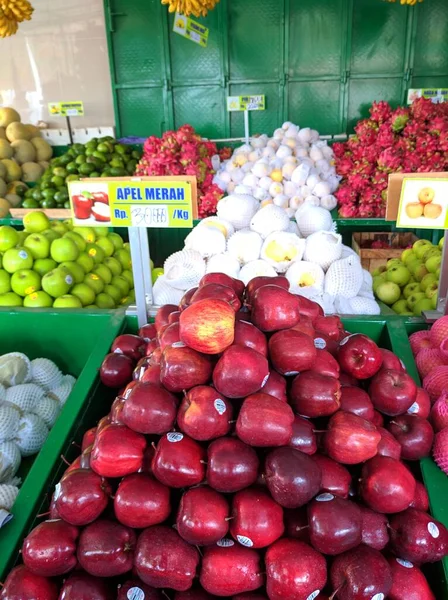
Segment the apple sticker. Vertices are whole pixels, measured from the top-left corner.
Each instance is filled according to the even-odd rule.
[[[396,561],[397,563],[406,568],[409,569],[413,568],[414,564],[409,561],[404,560],[399,558],[397,558]]]
[[[184,437],[182,433],[174,432],[169,432],[167,435],[167,440],[172,443],[175,443],[181,441],[183,438]]]
[[[330,493],[323,493],[325,494],[320,494],[320,495],[316,497],[316,501],[321,502],[326,502],[330,501],[334,499],[334,496]]]
[[[252,547],[253,545],[253,543],[251,539],[246,536],[238,535],[237,534],[237,539],[240,544],[246,547]]]
[[[318,338],[320,337],[314,339],[314,344],[317,349],[325,349],[326,345],[326,341],[322,338]]]
[[[310,594],[307,598],[306,600],[313,600],[320,594],[320,590],[316,590]]]
[[[127,596],[128,600],[145,600],[145,594],[144,592],[141,588],[135,587],[128,589]]]
[[[217,542],[217,546],[222,547],[230,547],[234,546],[234,541],[230,539],[226,538],[223,538]]]
[[[225,402],[221,399],[215,399],[214,404],[214,406],[219,415],[223,415],[226,411],[226,407]]]
[[[430,522],[427,527],[429,532],[432,537],[436,539],[439,537],[440,533],[439,529],[435,523],[434,522]]]

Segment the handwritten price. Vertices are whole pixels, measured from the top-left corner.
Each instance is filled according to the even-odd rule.
[[[160,227],[167,227],[169,224],[169,216],[167,207],[163,205],[155,205],[151,206],[131,206],[131,218],[133,226]]]

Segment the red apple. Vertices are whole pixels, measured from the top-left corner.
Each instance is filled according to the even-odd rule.
[[[407,510],[391,517],[390,524],[390,538],[392,551],[398,556],[403,559],[420,564],[431,562],[436,562],[444,557],[448,554],[448,532],[445,526],[426,513],[413,508],[408,508]]]
[[[227,302],[218,298],[208,298],[195,302],[182,311],[179,322],[181,340],[188,346],[194,350],[207,354],[217,354],[222,352],[232,344],[234,339],[235,312],[231,305]]]
[[[297,539],[310,545],[308,519],[307,508],[306,506],[295,509],[284,509],[285,537]]]
[[[226,274],[217,272],[215,273],[208,273],[202,277],[199,283],[199,288],[200,288],[208,284],[218,284],[232,288],[236,293],[239,298],[242,298],[245,288],[244,283],[238,279],[236,279]]]
[[[382,353],[374,341],[362,334],[353,334],[344,339],[340,344],[338,352],[338,360],[342,370],[351,375],[357,379],[367,379],[373,376],[380,370],[383,359]]]
[[[229,527],[229,506],[225,497],[209,487],[202,486],[191,489],[184,493],[180,502],[176,521],[177,527],[177,531],[184,540],[193,545],[207,545],[214,544],[227,535]]]
[[[270,369],[269,376],[263,388],[263,393],[271,395],[287,403],[286,383],[286,379],[280,375],[276,370]]]
[[[392,458],[396,460],[400,460],[401,456],[401,445],[393,435],[387,430],[382,427],[378,427],[378,431],[379,431],[381,435],[381,439],[378,445],[377,454],[381,456],[386,456]]]
[[[159,345],[162,352],[165,348],[174,344],[179,344],[180,340],[180,329],[179,322],[176,322],[165,327],[159,338]]]
[[[369,394],[375,408],[382,413],[389,416],[395,416],[405,413],[416,400],[417,392],[417,387],[413,379],[406,373],[402,371],[388,370],[381,370],[372,380],[369,389]]]
[[[155,318],[155,327],[158,334],[162,328],[167,326],[169,323],[168,319],[170,314],[173,312],[178,311],[178,305],[169,304],[162,306],[158,309]]]
[[[313,363],[311,370],[324,375],[336,378],[339,378],[340,372],[340,368],[338,363],[334,357],[327,350],[317,348],[317,354],[316,359]],[[316,340],[314,340],[315,346],[316,344]]]
[[[76,553],[76,546],[79,533],[77,528],[61,520],[50,520],[42,523],[35,527],[25,539],[22,546],[22,556],[24,564],[32,573],[45,577],[54,577],[63,575],[75,568],[77,564]]]
[[[145,529],[139,536],[135,553],[134,570],[143,582],[156,588],[169,588],[179,591],[185,591],[191,588],[199,562],[199,554],[196,548],[186,542],[170,527],[158,525]]]
[[[284,402],[272,396],[262,393],[249,395],[244,401],[237,419],[236,428],[236,432],[239,438],[244,442],[252,446],[264,447],[275,446],[283,446],[289,443],[293,432],[292,426],[294,421],[294,414],[290,406]]]
[[[362,543],[377,550],[383,550],[389,542],[389,536],[388,529],[389,525],[387,517],[383,514],[374,511],[362,505],[359,506],[361,511],[362,519]]]
[[[117,337],[114,341],[111,348],[112,352],[128,356],[137,363],[144,354],[146,347],[146,342],[141,337],[131,334],[124,334]]]
[[[81,451],[83,451],[94,443],[94,441],[96,433],[96,427],[94,427],[90,429],[84,434],[81,446]]]
[[[234,288],[229,286],[216,283],[207,283],[200,286],[191,298],[190,302],[190,306],[199,301],[207,299],[219,299],[228,302],[236,313],[241,307],[241,302]]]
[[[374,408],[369,396],[365,391],[358,387],[352,386],[345,386],[341,388],[341,410],[352,413],[371,422],[374,417]]]
[[[74,526],[84,526],[96,520],[103,512],[106,508],[112,492],[110,485],[105,479],[89,469],[74,470],[64,476],[56,487],[54,495],[55,508],[60,518]]]
[[[372,419],[372,423],[377,427],[383,427],[384,423],[384,418],[382,414],[376,410],[374,411],[374,415]]]
[[[123,478],[119,485],[114,498],[114,509],[117,520],[122,524],[130,528],[140,529],[161,523],[167,519],[171,511],[170,498],[170,490],[165,486],[146,473],[134,473]]]
[[[264,475],[267,486],[272,496],[277,503],[286,508],[297,508],[309,502],[320,490],[322,476],[320,467],[311,457],[292,448],[285,447],[272,450],[266,458]]]
[[[347,386],[352,386],[356,387],[359,386],[359,381],[355,378],[347,373],[341,372],[339,377],[340,381],[342,387]]]
[[[177,488],[187,487],[199,484],[203,481],[205,474],[204,459],[205,461],[205,451],[196,441],[181,433],[171,432],[161,437],[158,443],[152,465],[152,470],[155,477],[162,483],[170,487]]]
[[[362,517],[360,508],[352,501],[334,496],[328,492],[317,496],[308,506],[308,518],[311,544],[318,551],[327,555],[336,555],[356,547],[362,542]]]
[[[414,498],[416,485],[415,479],[408,469],[399,461],[386,456],[376,456],[370,460],[364,465],[362,471],[361,490],[361,496],[365,503],[375,511],[388,514],[403,511],[408,507]]]
[[[77,571],[70,575],[64,582],[60,590],[59,600],[115,600],[115,593],[105,581],[81,571]],[[156,600],[158,599],[150,597],[149,600]]]
[[[327,316],[319,315],[314,319],[313,324],[315,329],[318,334],[323,334],[332,340],[339,341],[341,332],[343,331],[343,326],[340,317],[335,315],[331,316]]]
[[[406,371],[403,362],[394,353],[387,349],[380,348],[381,353],[383,357],[382,369],[391,369],[401,371]]]
[[[132,579],[119,586],[117,600],[129,600],[130,598],[133,600],[160,600],[161,597],[158,591],[142,582],[140,579]]]
[[[416,488],[414,498],[410,505],[410,508],[415,508],[426,513],[429,509],[429,498],[428,493],[424,485],[420,482],[416,480]]]
[[[344,498],[348,498],[352,478],[348,470],[342,465],[341,465],[329,457],[319,454],[314,454],[313,459],[317,463],[321,470],[322,476],[320,492],[326,492],[339,497]]]
[[[314,327],[313,327],[311,319],[301,314],[299,322],[294,325],[291,329],[305,334],[314,339],[315,333]],[[304,299],[301,297],[301,301]]]
[[[232,520],[230,526],[230,532],[234,539],[244,546],[256,548],[263,548],[270,545],[283,535],[284,531],[283,516],[283,508],[273,500],[269,494],[262,490],[257,488],[249,488],[244,490],[237,492],[233,498],[232,509]]]
[[[388,561],[391,569],[393,583],[388,595],[388,600],[436,600],[422,571],[412,563],[401,558],[389,557]]]
[[[156,338],[147,343],[145,352],[145,356],[150,357],[153,353],[159,346],[159,343],[157,338]]]
[[[282,288],[288,291],[290,286],[289,282],[287,278],[283,276],[270,277],[268,276],[259,276],[250,280],[246,288],[246,294],[249,300],[250,301],[257,290],[261,287],[269,285],[274,285]]]
[[[143,435],[134,431],[123,425],[115,424],[110,424],[97,433],[93,447],[90,462],[92,470],[102,477],[121,477],[137,471],[141,468],[143,460],[144,451],[146,447],[146,440]]]
[[[300,296],[300,314],[309,318],[313,323],[317,317],[325,315],[322,307],[318,303],[308,299],[304,296]]]
[[[327,576],[327,568],[325,559],[321,554],[306,544],[298,540],[282,539],[273,544],[268,550],[265,557],[267,580],[267,592],[270,600],[300,600],[314,598],[326,584]]]
[[[152,383],[142,382],[138,382],[131,391],[125,401],[121,415],[121,421],[129,428],[140,433],[162,435],[172,429],[176,418],[178,401],[175,396],[160,386]]]
[[[343,411],[339,411],[331,417],[327,427],[327,431],[324,436],[324,445],[328,456],[338,462],[344,464],[358,464],[367,460],[373,457],[377,454],[377,448],[381,438],[381,434],[371,422],[354,414]]]
[[[266,337],[260,330],[251,323],[241,319],[236,321],[235,326],[234,344],[245,346],[251,348],[266,357],[268,354],[268,346]]]
[[[20,565],[11,570],[7,577],[0,595],[1,600],[23,600],[27,599],[38,600],[58,600],[58,589],[55,583],[49,579],[31,573],[24,565]]]
[[[193,287],[185,292],[179,303],[179,307],[181,312],[190,305],[191,301],[191,299],[195,293],[198,289],[198,287]]]
[[[188,347],[177,347],[171,346],[166,348],[162,354],[161,361],[161,382],[166,389],[172,392],[181,392],[189,389],[197,385],[206,384],[210,379],[212,372],[212,363],[208,357]]]
[[[315,427],[313,423],[307,419],[296,415],[293,424],[292,428],[293,432],[288,445],[308,455],[313,455],[317,450],[317,443],[316,436],[314,432]]]
[[[262,331],[270,332],[293,327],[300,319],[300,302],[299,297],[276,285],[267,285],[260,287],[250,296],[252,312],[252,322]]]
[[[419,460],[430,455],[434,439],[434,432],[431,425],[427,420],[415,415],[404,414],[406,415],[396,416],[389,424],[388,429],[394,436],[401,445],[401,457],[406,460]]]
[[[161,369],[160,364],[151,364],[144,372],[139,380],[142,382],[152,383],[161,386],[160,376],[161,378]]]
[[[157,331],[154,323],[148,323],[140,328],[138,332],[138,336],[144,340],[147,343],[156,338],[157,336]]]
[[[428,420],[430,414],[431,408],[431,401],[428,393],[421,387],[417,387],[417,393],[415,401],[407,411],[408,414],[413,414]]]
[[[260,390],[267,381],[269,374],[269,367],[267,359],[261,354],[250,348],[238,345],[234,345],[227,349],[223,354],[216,365],[213,374],[213,381],[214,385],[219,392],[228,398],[243,398]]]
[[[133,530],[115,522],[106,520],[98,520],[86,527],[80,534],[77,552],[77,556],[81,567],[88,573],[96,577],[114,577],[126,573],[132,569],[136,540],[136,536]]]
[[[178,425],[181,431],[198,441],[206,441],[226,435],[230,431],[233,412],[233,408],[229,401],[210,386],[196,386],[188,391],[184,397],[180,406],[177,417]]]
[[[206,477],[208,484],[217,491],[227,493],[232,493],[247,487],[255,483],[258,474],[259,462],[256,452],[252,448],[236,438],[228,438],[224,437],[212,442],[208,448],[207,470]]]
[[[181,312],[180,310],[173,312],[169,314],[168,321],[169,325],[177,323],[179,323],[180,316]]]
[[[182,592],[176,592],[174,596],[174,600],[212,600],[217,597],[211,595],[206,592],[201,588],[197,587],[193,587],[186,591]]]
[[[134,361],[124,354],[110,353],[105,358],[102,363],[100,370],[100,378],[103,384],[108,387],[117,388],[117,389],[127,384],[132,378],[134,366]]]
[[[290,396],[290,401],[293,408],[300,415],[313,418],[332,415],[339,409],[340,403],[341,388],[338,380],[312,371],[306,371],[298,375],[293,381]]]
[[[269,355],[274,368],[283,375],[296,375],[300,372],[308,370],[312,367],[317,357],[317,351],[314,345],[313,339],[306,335],[292,329],[281,331],[274,334],[269,341]]]

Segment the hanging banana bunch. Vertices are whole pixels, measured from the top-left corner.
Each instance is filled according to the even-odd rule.
[[[399,0],[401,5],[406,5],[413,6],[419,3],[423,2],[423,0]],[[386,0],[391,3],[394,3],[398,0]]]
[[[169,5],[169,12],[171,13],[178,12],[186,16],[192,15],[196,17],[206,16],[208,11],[214,9],[219,0],[161,0],[163,5]]]
[[[0,0],[0,37],[4,38],[15,34],[18,29],[18,24],[26,20],[30,20],[33,10],[34,10],[28,0]]]

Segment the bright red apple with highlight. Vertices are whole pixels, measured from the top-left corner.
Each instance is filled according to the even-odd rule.
[[[22,558],[25,565],[32,573],[45,577],[54,577],[63,575],[75,568],[77,564],[76,553],[76,548],[79,532],[77,528],[61,520],[50,520],[42,523],[35,527],[25,539],[22,546]]]
[[[217,283],[209,283],[203,285],[198,288],[191,298],[190,302],[190,306],[199,301],[211,299],[219,299],[225,301],[230,304],[236,313],[241,307],[241,302],[235,290],[231,287]]]
[[[246,293],[249,300],[250,301],[257,290],[261,287],[269,285],[274,285],[282,288],[288,292],[290,285],[288,280],[286,277],[282,276],[271,277],[267,276],[259,276],[250,280],[246,288]]]
[[[237,419],[236,428],[236,432],[239,438],[244,442],[252,446],[264,447],[281,446],[288,444],[291,438],[293,431],[294,414],[290,406],[284,402],[272,396],[262,393],[257,393],[247,397],[244,401]]]
[[[377,454],[381,456],[386,456],[392,458],[396,460],[400,460],[401,456],[401,445],[395,437],[387,430],[382,427],[378,427],[381,437],[377,450]]]
[[[399,461],[389,457],[383,456],[376,456],[370,460],[363,466],[361,480],[361,496],[364,501],[369,507],[377,512],[389,514],[403,511],[408,508],[414,497],[415,493],[416,483],[414,478],[410,471]]]
[[[342,464],[358,464],[367,460],[373,457],[377,454],[377,448],[381,438],[381,434],[371,422],[354,414],[342,411],[339,411],[330,418],[324,438],[324,443],[325,449],[329,457]]]
[[[205,450],[195,441],[189,437],[181,433],[175,432],[171,432],[161,437],[157,445],[152,465],[152,471],[154,475],[160,482],[169,487],[178,488],[188,487],[199,484],[203,481],[205,474]]]
[[[383,357],[382,369],[391,369],[401,371],[406,371],[403,362],[399,359],[397,355],[387,349],[380,348],[381,353]]]
[[[196,386],[188,391],[184,397],[180,406],[177,417],[178,425],[181,431],[197,441],[205,441],[224,436],[230,431],[233,412],[233,408],[231,404],[225,397],[220,394],[212,386]]]
[[[318,303],[308,299],[304,296],[301,296],[300,301],[300,314],[309,318],[313,322],[320,316],[324,316],[324,312],[322,308]]]
[[[84,526],[96,520],[103,512],[107,507],[112,491],[110,486],[106,479],[89,469],[78,469],[64,475],[60,482],[56,487],[53,498],[55,503],[55,508],[60,518],[74,526]]]
[[[436,562],[444,557],[448,554],[448,532],[445,526],[430,515],[414,508],[408,508],[407,510],[390,518],[390,538],[392,551],[401,558],[419,564],[431,562]]]
[[[274,334],[269,341],[269,356],[274,367],[281,375],[296,375],[300,372],[311,369],[317,357],[317,351],[314,345],[314,340],[305,334],[292,329],[288,329]]]
[[[208,357],[188,347],[183,346],[168,346],[162,354],[160,365],[161,366],[160,377],[161,383],[168,391],[178,393],[196,386],[205,384],[210,380],[212,373],[212,363]]]
[[[341,388],[340,408],[343,411],[352,413],[371,422],[374,417],[374,408],[369,396],[365,391],[358,387],[352,386],[345,386]]]
[[[322,334],[329,338],[334,340],[339,341],[341,333],[343,330],[343,326],[340,317],[335,315],[331,316],[325,316],[321,315],[323,316],[318,316],[314,319],[313,324],[315,329],[318,334]]]
[[[127,384],[132,378],[134,367],[134,362],[130,357],[123,354],[111,353],[104,358],[100,370],[100,379],[105,386],[118,389]]]
[[[1,600],[23,600],[27,599],[40,600],[58,600],[58,589],[55,583],[51,580],[31,573],[24,565],[20,565],[11,570],[7,577],[0,595]]]
[[[264,334],[254,325],[244,320],[237,320],[235,324],[234,344],[245,346],[251,348],[266,357],[268,354],[268,343]]]
[[[144,355],[146,347],[146,342],[139,336],[131,334],[123,334],[115,338],[111,348],[111,352],[126,355],[136,362],[140,360]]]
[[[389,416],[396,416],[405,413],[416,400],[417,392],[417,386],[413,379],[406,373],[402,371],[390,370],[381,370],[371,381],[369,389],[369,395],[375,408],[382,413]]]
[[[179,344],[180,340],[180,331],[179,322],[171,324],[164,328],[163,332],[160,336],[159,340],[159,344],[162,351],[168,346],[175,344]]]
[[[134,473],[123,478],[119,485],[114,498],[114,509],[117,520],[125,526],[137,529],[141,529],[161,523],[167,519],[171,512],[170,495],[170,490],[151,476],[145,473]]]
[[[259,460],[254,449],[236,438],[224,437],[212,442],[209,446],[207,452],[207,469],[206,476],[207,482],[211,487],[220,492],[227,493],[233,493],[250,486],[257,480],[259,464]]]
[[[334,357],[327,350],[323,349],[317,349],[317,354],[316,359],[312,365],[311,370],[324,375],[336,378],[339,378],[340,372],[340,368],[338,363]]]
[[[267,381],[269,374],[269,365],[266,357],[254,350],[245,346],[235,345],[227,349],[218,361],[213,372],[213,383],[216,389],[227,398],[244,398],[259,391]]]
[[[245,287],[243,282],[228,275],[223,273],[208,273],[202,277],[199,283],[199,288],[209,284],[219,284],[223,286],[227,286],[233,289],[236,293],[239,298],[243,298],[242,297],[244,293]]]
[[[429,396],[427,392],[421,387],[417,387],[417,393],[415,401],[407,411],[407,414],[412,414],[423,418],[428,419],[430,414],[431,408],[431,401]]]
[[[176,418],[178,401],[175,396],[160,386],[152,383],[138,382],[133,388],[125,401],[121,415],[121,421],[129,428],[140,433],[162,435],[172,429]]]
[[[329,416],[336,412],[340,406],[340,402],[341,388],[338,380],[312,371],[305,371],[297,376],[293,381],[290,394],[290,399],[291,405],[296,412],[303,416],[312,418],[317,417]]]
[[[273,500],[269,494],[262,490],[257,488],[249,488],[238,492],[233,496],[232,511],[232,519],[230,523],[230,532],[234,539],[244,546],[256,548],[263,548],[270,545],[283,535],[284,530],[283,515],[283,508]]]
[[[154,323],[148,323],[140,328],[138,332],[138,336],[144,340],[147,343],[156,338],[157,336],[157,331]]]
[[[110,424],[97,433],[91,455],[90,463],[92,470],[102,477],[109,477],[113,478],[122,477],[137,471],[141,468],[146,444],[146,440],[143,435],[134,431],[123,425],[115,424]]]
[[[381,351],[373,340],[362,334],[353,334],[344,339],[339,345],[338,354],[338,360],[342,370],[357,379],[369,379],[381,369],[383,358]]]
[[[430,455],[434,439],[434,432],[430,422],[420,416],[406,414],[397,416],[389,423],[388,428],[401,445],[401,458],[407,460],[419,460]]]
[[[181,340],[191,348],[199,352],[206,354],[217,354],[222,352],[234,342],[235,311],[231,305],[227,302],[218,298],[208,298],[199,300],[182,311],[179,322]]]
[[[155,327],[158,334],[161,329],[169,324],[169,315],[173,312],[175,312],[179,310],[177,305],[169,304],[160,307],[157,312],[155,318]]]
[[[271,369],[269,373],[269,376],[263,388],[263,393],[271,395],[287,403],[286,383],[286,379],[282,376],[275,370]]]
[[[319,495],[308,504],[308,518],[311,544],[315,549],[323,554],[334,556],[358,546],[362,540],[362,517],[360,508],[352,501],[334,496],[328,492]]]
[[[388,600],[437,600],[432,592],[425,576],[419,568],[411,562],[400,558],[390,557],[388,560],[391,570],[393,583],[388,595]]]
[[[190,489],[184,493],[180,502],[176,519],[177,531],[180,536],[191,545],[207,545],[214,544],[226,536],[229,528],[229,506],[225,497],[209,487],[203,486]]]
[[[64,582],[60,590],[59,600],[115,600],[115,591],[112,591],[111,586],[101,579],[90,575],[82,571],[78,571],[70,575]],[[159,600],[156,598],[149,597],[149,600]]]
[[[293,432],[288,445],[308,455],[313,455],[317,450],[317,441],[315,433],[314,434],[315,427],[313,423],[307,419],[296,415],[292,426]]]
[[[414,498],[409,507],[414,508],[421,511],[426,512],[429,510],[429,498],[428,493],[424,485],[420,482],[416,480],[416,489],[415,493]]]
[[[259,288],[253,294],[250,294],[252,323],[262,331],[269,332],[285,329],[289,329],[298,323],[300,319],[300,301],[299,297],[282,288],[277,283],[274,285],[266,285]]]

